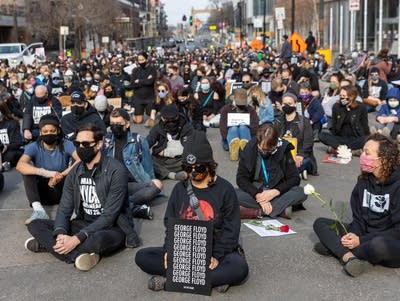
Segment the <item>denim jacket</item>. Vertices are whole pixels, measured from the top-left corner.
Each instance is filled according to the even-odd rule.
[[[123,149],[123,154],[124,164],[134,178],[136,182],[140,183],[148,181],[155,178],[152,160],[147,140],[138,134],[136,133],[131,133],[130,131],[128,132],[127,143]],[[115,139],[112,133],[107,133],[104,139],[104,150],[106,155],[109,156],[114,157],[114,153]]]

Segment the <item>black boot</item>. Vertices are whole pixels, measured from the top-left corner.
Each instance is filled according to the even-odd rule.
[[[147,219],[152,220],[153,218],[153,214],[151,209],[150,206],[144,205],[136,205],[132,210],[132,217],[137,218]]]

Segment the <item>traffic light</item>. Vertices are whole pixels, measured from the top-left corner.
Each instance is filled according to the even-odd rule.
[[[189,25],[192,26],[193,24],[193,19],[191,15],[189,18]]]

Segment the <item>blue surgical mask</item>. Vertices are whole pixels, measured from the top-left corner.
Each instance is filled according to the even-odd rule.
[[[158,95],[161,99],[163,99],[167,96],[167,92],[159,92]]]
[[[204,91],[208,91],[210,89],[210,85],[207,83],[203,84],[201,84],[201,90]]]

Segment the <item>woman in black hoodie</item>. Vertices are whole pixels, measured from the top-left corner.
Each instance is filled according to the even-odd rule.
[[[339,233],[331,229],[334,220],[319,217],[314,223],[314,230],[321,241],[314,246],[315,251],[323,255],[331,255],[337,257],[343,265],[345,272],[351,276],[355,277],[366,271],[373,264],[378,264],[389,267],[400,267],[400,152],[396,143],[390,139],[380,134],[374,134],[367,139],[360,157],[361,174],[353,190],[350,202],[354,220],[344,229],[339,227]]]

